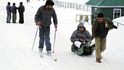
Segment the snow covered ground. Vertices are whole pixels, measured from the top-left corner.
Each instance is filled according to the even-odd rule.
[[[55,49],[55,53],[53,55],[58,59],[56,62],[51,59],[47,56],[40,58],[39,54],[38,53],[38,35],[36,39],[35,45],[32,52],[31,53],[32,45],[36,31],[37,26],[36,28],[34,21],[34,16],[37,10],[40,5],[45,4],[41,1],[42,2],[35,1],[28,4],[24,1],[24,4],[26,8],[25,17],[25,23],[23,24],[6,24],[6,12],[5,8],[6,4],[8,1],[15,2],[18,4],[21,0],[15,1],[17,0],[1,0],[0,9],[0,18],[1,16],[0,23],[0,70],[124,70],[124,60],[123,62],[124,56],[124,49],[123,45],[124,39],[123,40],[124,32],[124,26],[122,26],[120,25],[117,30],[113,29],[115,30],[110,31],[108,36],[107,39],[107,48],[105,52],[103,54],[103,59],[101,64],[96,63],[95,60],[95,54],[94,54],[90,56],[84,56],[82,57],[78,56],[70,51],[71,44],[70,39],[70,37],[72,33],[77,27],[78,23],[77,23],[75,18],[77,13],[82,13],[82,11],[76,11],[78,10],[59,8],[55,7],[58,17],[59,25],[57,33]],[[51,42],[53,45],[54,33],[54,28],[52,24],[51,26]],[[86,28],[91,32],[91,27],[89,24],[85,24]],[[46,53],[44,48],[44,54]],[[122,23],[124,24],[123,22],[120,23]]]

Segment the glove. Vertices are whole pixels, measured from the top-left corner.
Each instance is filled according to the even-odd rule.
[[[36,25],[40,25],[41,27],[42,23],[40,22],[36,22]]]
[[[36,25],[40,26],[38,27],[41,28],[42,28],[42,23],[41,22],[37,22]]]
[[[79,40],[80,42],[84,42],[85,40],[81,38]]]
[[[79,41],[75,41],[74,44],[76,47],[80,48],[81,44],[81,42]]]
[[[117,29],[118,27],[114,25],[113,28]]]

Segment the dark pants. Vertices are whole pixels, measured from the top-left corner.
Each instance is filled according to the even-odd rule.
[[[13,13],[12,18],[12,22],[15,23],[16,23],[16,17],[17,19],[16,14],[17,13]]]
[[[45,27],[47,28],[41,27],[43,28],[39,28],[39,35],[40,39],[39,44],[39,48],[44,48],[44,42],[45,40],[46,49],[47,51],[51,51],[51,47],[50,38],[50,27]]]
[[[23,24],[24,22],[24,17],[23,13],[19,13],[19,23]]]
[[[10,23],[11,19],[11,13],[7,13],[7,18],[6,22],[9,23]]]

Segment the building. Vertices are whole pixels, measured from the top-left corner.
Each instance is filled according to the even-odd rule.
[[[124,0],[89,0],[86,4],[91,6],[92,10],[92,19],[95,19],[96,18],[96,14],[100,12],[104,13],[105,16],[111,19],[114,19],[119,17],[124,16]]]

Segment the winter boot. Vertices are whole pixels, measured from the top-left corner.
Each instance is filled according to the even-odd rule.
[[[96,62],[99,63],[101,63],[101,58],[96,58]]]
[[[48,52],[47,50],[47,55],[51,55],[52,54],[50,50]]]
[[[44,48],[39,48],[39,52],[42,53],[43,49]]]

